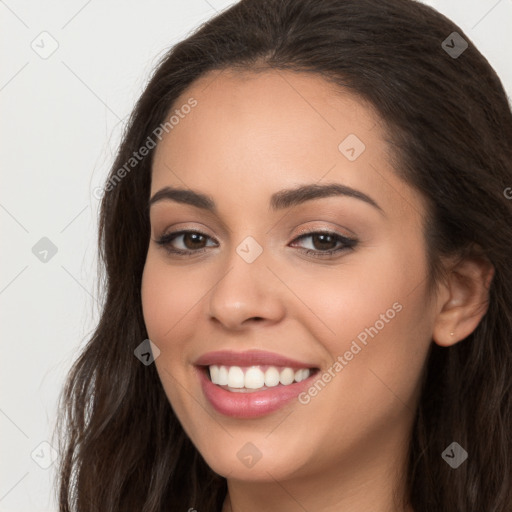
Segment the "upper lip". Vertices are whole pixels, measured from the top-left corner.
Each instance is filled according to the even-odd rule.
[[[218,365],[233,366],[243,366],[264,365],[288,367],[300,369],[301,368],[316,368],[312,364],[295,360],[282,355],[266,351],[258,350],[250,350],[242,352],[238,352],[227,350],[219,351],[209,352],[201,356],[195,361],[195,365],[202,366]]]

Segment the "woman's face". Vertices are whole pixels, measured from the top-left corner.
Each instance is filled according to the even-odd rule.
[[[384,128],[372,110],[349,92],[339,92],[317,75],[278,71],[240,74],[226,71],[210,73],[193,84],[176,102],[174,120],[156,149],[150,197],[167,188],[190,191],[188,195],[159,194],[150,207],[151,235],[143,277],[142,300],[148,335],[161,352],[154,362],[166,394],[185,431],[213,470],[235,480],[268,481],[307,477],[338,478],[341,472],[354,479],[368,470],[384,472],[403,460],[418,398],[420,377],[431,341],[436,307],[428,300],[426,248],[422,225],[426,207],[420,195],[397,177],[388,160]],[[339,193],[284,193],[303,187],[337,185]],[[218,363],[214,379],[229,379],[230,390],[209,381],[206,364]],[[211,203],[192,204],[193,193],[208,196]],[[164,236],[185,230],[193,232],[167,238],[167,247],[155,242]],[[259,360],[247,351],[270,352]],[[192,251],[191,255],[172,254],[171,249]],[[317,369],[306,380],[307,369]]]

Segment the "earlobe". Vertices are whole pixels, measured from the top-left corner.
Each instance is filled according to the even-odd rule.
[[[486,257],[480,256],[466,258],[455,265],[450,271],[445,282],[442,286],[444,293],[434,325],[433,334],[433,340],[436,344],[446,347],[451,346],[464,339],[474,331],[487,311],[489,302],[489,292],[494,273],[494,267]]]

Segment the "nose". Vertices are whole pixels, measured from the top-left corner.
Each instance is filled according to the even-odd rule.
[[[222,269],[209,295],[209,315],[212,320],[218,323],[228,330],[242,330],[255,323],[264,324],[273,324],[279,322],[285,314],[285,288],[281,282],[275,275],[276,271],[267,267],[267,260],[264,256],[265,251],[252,263],[246,262],[237,252],[233,250]]]

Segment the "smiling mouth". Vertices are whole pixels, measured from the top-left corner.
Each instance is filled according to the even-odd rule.
[[[316,374],[320,368],[293,368],[284,366],[262,365],[245,366],[222,365],[210,365],[200,367],[210,381],[219,387],[228,391],[236,393],[249,393],[288,387],[307,379]]]

